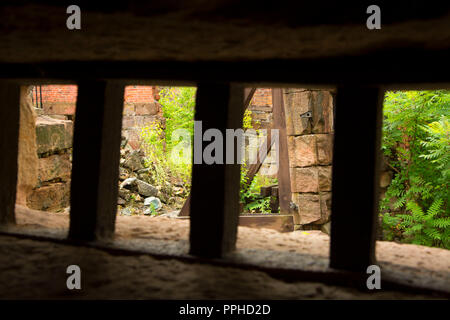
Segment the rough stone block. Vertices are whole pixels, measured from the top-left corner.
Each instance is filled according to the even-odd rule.
[[[330,166],[320,166],[322,167],[318,167],[318,172],[319,190],[322,191],[331,191],[332,183],[332,167]]]
[[[135,127],[135,117],[133,116],[123,116],[122,124],[122,128],[125,129],[131,128]]]
[[[20,114],[19,139],[18,144],[18,162],[16,202],[17,204],[26,205],[27,196],[32,190],[36,184],[38,178],[37,174],[38,170],[38,163],[36,139],[36,129],[35,125],[36,119],[29,93],[32,88],[23,86],[21,89]]]
[[[316,136],[312,135],[305,135],[301,136],[288,136],[288,145],[289,163],[290,167],[302,167],[316,165],[317,163]]]
[[[135,123],[136,127],[142,128],[145,127],[152,127],[157,123],[159,123],[158,119],[156,116],[152,115],[142,115],[138,116],[138,115],[134,117],[135,119]]]
[[[320,202],[320,198],[318,194],[313,194],[293,193],[293,201],[298,207],[298,215],[299,213],[298,220],[299,224],[307,224],[312,223],[321,219],[322,215],[321,214]]]
[[[49,211],[57,211],[65,208],[70,205],[70,183],[68,182],[66,183],[56,183],[46,186],[41,187],[33,190],[28,197],[27,202],[27,206],[32,209],[38,210]]]
[[[159,111],[159,106],[157,103],[153,102],[154,103],[136,103],[135,105],[135,109],[136,115],[154,115],[158,113]]]
[[[272,105],[252,105],[248,107],[249,110],[253,112],[254,111],[270,112],[272,112]]]
[[[291,168],[291,192],[318,192],[319,188],[318,181],[318,167],[307,167],[305,168]]]
[[[55,102],[51,103],[47,103],[43,104],[44,114],[53,115],[74,115],[75,113],[76,104],[72,102]]]
[[[44,116],[40,116],[42,117],[38,117],[36,124],[36,133],[37,153],[41,154],[49,152],[56,152],[62,150],[68,149],[72,147],[73,133],[73,122],[68,120],[59,120]]]
[[[323,165],[331,165],[332,163],[333,141],[333,134],[318,134],[316,135],[317,143],[317,150],[318,164]]]
[[[311,92],[306,90],[301,91],[289,92],[286,93],[286,90],[284,90],[285,94],[283,94],[284,100],[286,120],[286,125],[287,135],[301,135],[311,133],[311,121],[307,118],[301,118],[300,115],[311,110],[310,99],[311,101]]]
[[[330,221],[331,215],[331,202],[332,196],[331,192],[322,192],[319,194],[320,202],[320,206],[321,218],[318,220],[313,223],[315,224],[324,224]]]
[[[319,90],[321,91],[312,91],[311,94],[312,123],[312,133],[331,133],[333,126],[333,103],[331,94],[327,91]]]
[[[56,154],[48,157],[39,159],[39,171],[38,175],[40,183],[57,179],[64,181],[69,181],[71,173],[71,162],[69,154],[62,154],[60,155]]]
[[[123,114],[125,116],[131,116],[135,115],[135,108],[134,104],[129,103],[125,103],[124,105]],[[124,116],[123,118],[125,118]]]

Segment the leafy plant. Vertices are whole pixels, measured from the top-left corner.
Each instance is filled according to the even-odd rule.
[[[170,155],[173,149],[180,141],[172,141],[172,135],[176,129],[186,129],[193,137],[193,131],[196,88],[188,87],[165,87],[160,92],[160,101],[165,119],[165,127],[157,120],[149,126],[142,128],[140,135],[144,151],[146,156],[145,161],[146,167],[150,168],[150,176],[153,183],[164,188],[169,188],[175,182],[181,182],[188,190],[190,187],[192,163],[174,161]]]
[[[414,244],[449,248],[450,226],[450,218],[446,217],[442,207],[443,203],[443,199],[436,199],[428,209],[426,212],[415,202],[412,201],[408,202],[407,207],[409,214],[401,214],[396,216],[402,220],[399,223],[399,228],[403,231],[403,235],[409,239]]]
[[[382,149],[388,165],[395,173],[393,180],[387,190],[384,198],[380,203],[381,214],[383,215],[383,226],[387,234],[387,239],[398,239],[402,241],[430,245],[446,246],[445,241],[437,239],[437,231],[441,232],[439,237],[443,237],[446,231],[441,229],[431,232],[435,220],[448,219],[449,160],[450,154],[450,149],[448,118],[450,111],[450,92],[445,90],[429,91],[389,92],[385,95]],[[440,210],[438,215],[434,210]]]
[[[277,183],[277,179],[276,179],[257,173],[249,184],[248,181],[247,175],[248,171],[248,166],[245,161],[241,166],[240,195],[240,202],[244,204],[244,211],[247,212],[256,213],[271,212],[270,203],[271,197],[262,197],[260,193],[262,186],[272,185]],[[258,125],[258,122],[252,121],[252,112],[248,109],[244,112],[243,129],[253,129],[253,122]],[[261,132],[255,129],[255,133],[260,137]]]

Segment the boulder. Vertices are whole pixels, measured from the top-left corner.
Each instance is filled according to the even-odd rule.
[[[70,204],[70,183],[54,183],[49,185],[34,189],[27,199],[27,206],[32,209],[46,211],[55,211],[60,210],[69,206]]]
[[[127,180],[125,179],[129,178],[129,172],[127,171],[128,170],[122,167],[119,167],[119,180]]]
[[[134,172],[144,168],[143,161],[144,158],[140,151],[135,150],[137,151],[133,151],[128,155],[123,164],[124,167],[129,169]]]
[[[129,200],[131,196],[131,194],[130,190],[123,188],[119,188],[118,194],[120,198],[124,199],[125,201],[129,201]]]
[[[60,120],[54,119],[48,116],[38,116],[36,123],[36,134],[37,152],[38,154],[53,153],[63,150],[68,149],[72,147],[73,131],[73,122],[69,120]]]
[[[40,183],[54,180],[69,181],[71,173],[71,162],[70,155],[66,153],[61,155],[57,154],[47,157],[43,158],[39,158],[39,172],[38,174]]]
[[[158,192],[158,189],[155,187],[141,180],[137,179],[135,181],[137,188],[138,193],[143,196],[146,197],[153,197],[157,196]]]
[[[121,190],[122,188],[130,190],[135,190],[136,188],[136,184],[137,178],[133,177],[132,177],[125,179],[120,185]]]

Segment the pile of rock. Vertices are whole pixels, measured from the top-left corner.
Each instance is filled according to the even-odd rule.
[[[127,138],[122,138],[121,157],[119,171],[118,212],[123,215],[133,215],[137,214],[154,215],[181,208],[187,196],[187,190],[183,185],[175,181],[171,182],[166,182],[164,186],[156,185],[151,168],[145,166],[145,153],[141,150],[134,150],[127,142]]]

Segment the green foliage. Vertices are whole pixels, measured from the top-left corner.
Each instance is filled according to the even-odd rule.
[[[450,92],[443,90],[431,91],[388,92],[385,98],[382,149],[389,166],[395,171],[395,175],[380,205],[383,217],[383,226],[387,232],[388,238],[426,245],[441,246],[449,246],[444,237],[449,226],[444,226],[449,215],[448,208],[449,167],[450,149],[448,117],[450,112]]]
[[[246,176],[248,171],[247,167],[244,163],[241,167],[241,179],[240,198],[240,202],[245,204],[244,207],[244,211],[253,213],[258,212],[270,212],[270,202],[271,198],[270,196],[262,197],[260,193],[261,191],[261,187],[270,185],[277,184],[277,179],[271,178],[260,174],[256,174],[250,184],[247,184],[247,178]]]
[[[160,92],[160,104],[162,105],[163,115],[166,121],[165,133],[168,150],[171,150],[178,141],[171,141],[171,138],[174,131],[178,129],[187,129],[193,137],[194,123],[195,101],[196,87],[163,87]]]
[[[188,189],[190,186],[192,163],[181,163],[173,160],[170,154],[179,141],[172,141],[172,135],[175,130],[180,129],[186,129],[193,137],[193,132],[195,101],[195,94],[196,88],[186,87],[165,87],[160,92],[160,101],[165,119],[165,129],[158,121],[142,129],[140,134],[142,145],[146,155],[146,165],[150,170],[150,176],[155,184],[159,186],[167,187],[174,182],[182,182]]]
[[[411,201],[407,203],[407,213],[397,215],[400,220],[398,224],[398,228],[403,231],[403,235],[407,241],[416,244],[449,248],[450,224],[450,217],[446,216],[442,208],[443,204],[443,199],[436,199],[431,205],[426,212],[415,202]]]
[[[245,204],[244,209],[245,213],[246,212],[256,213],[271,212],[270,205],[271,196],[263,197],[260,195],[261,187],[270,185],[277,184],[277,180],[257,173],[249,185],[247,179],[248,167],[245,161],[241,166],[240,195],[240,202]],[[248,108],[244,114],[243,125],[243,129],[253,129],[252,118],[252,113]],[[258,135],[260,134],[260,130],[255,130]]]
[[[244,113],[243,124],[243,129],[249,129],[253,128],[252,123],[252,114],[251,110],[247,109],[246,109]]]

